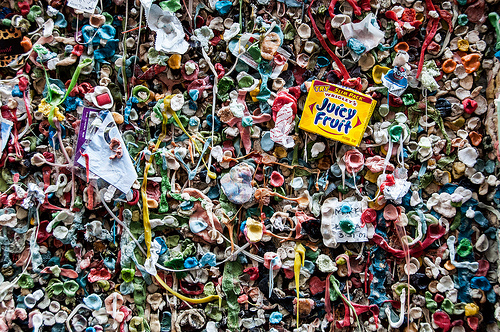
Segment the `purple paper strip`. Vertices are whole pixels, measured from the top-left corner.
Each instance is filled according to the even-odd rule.
[[[87,134],[88,124],[90,116],[90,112],[100,112],[100,110],[84,107],[81,121],[79,131],[76,150],[76,153],[74,161],[74,165],[79,165],[77,162],[81,155],[81,151],[80,151],[87,138]]]

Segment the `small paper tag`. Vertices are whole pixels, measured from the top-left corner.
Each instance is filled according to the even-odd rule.
[[[124,193],[128,192],[137,178],[137,174],[134,166],[124,142],[110,112],[100,113],[102,122],[88,142],[84,144],[82,148],[88,156],[89,171],[101,178]],[[113,156],[117,153],[110,148],[110,143],[113,138],[117,139],[123,151],[123,155],[119,158]],[[80,155],[77,163],[86,168],[86,160]]]
[[[362,201],[348,201],[339,202],[336,198],[326,199],[321,209],[322,211],[322,218],[321,231],[323,236],[324,244],[328,247],[335,247],[338,243],[353,242],[368,242],[367,228],[361,225],[361,216],[362,212],[365,208],[366,203]],[[341,226],[341,223],[348,223],[350,227],[344,227],[344,231]]]
[[[71,7],[78,10],[89,13],[94,13],[96,7],[98,2],[98,0],[68,0],[67,2],[67,6]]]

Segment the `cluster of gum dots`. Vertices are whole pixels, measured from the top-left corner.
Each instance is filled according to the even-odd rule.
[[[216,1],[78,0],[4,1],[0,10],[1,175],[0,180],[0,331],[129,331],[133,332],[228,331],[406,331],[498,331],[500,326],[499,241],[498,121],[500,80],[500,26],[497,0],[296,0]],[[319,80],[361,91],[378,102],[360,145],[354,148],[298,128],[311,81]],[[383,79],[393,66],[405,69],[408,84],[399,95],[390,92]],[[346,219],[332,225],[332,213],[346,214],[359,211],[359,226]],[[364,241],[342,241],[363,228]],[[82,136],[86,129],[96,136]]]

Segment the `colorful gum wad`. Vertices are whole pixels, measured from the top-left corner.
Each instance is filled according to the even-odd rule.
[[[299,128],[352,146],[358,146],[360,143],[377,102],[367,95],[351,89],[320,81],[314,80],[309,90],[301,119],[299,124]]]

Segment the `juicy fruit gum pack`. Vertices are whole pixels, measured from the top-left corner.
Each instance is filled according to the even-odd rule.
[[[359,145],[370,119],[377,102],[367,95],[354,90],[320,81],[314,80],[309,91],[305,104],[301,120],[299,124],[299,128],[349,145],[355,146]]]

